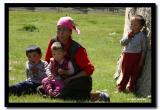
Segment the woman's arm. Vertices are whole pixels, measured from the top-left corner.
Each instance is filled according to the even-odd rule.
[[[75,61],[78,66],[79,66],[80,70],[83,70],[81,71],[80,72],[75,74],[74,76],[68,77],[65,81],[65,83],[68,83],[69,81],[77,78],[91,76],[92,75],[94,70],[94,66],[92,65],[90,60],[89,59],[85,49],[83,48],[79,48],[76,54],[75,55]]]
[[[70,80],[82,77],[89,76],[85,71],[82,71],[80,72],[75,75],[71,77],[70,76]]]
[[[48,45],[45,57],[45,62],[46,60],[49,64],[50,61],[51,56],[52,57],[51,49],[52,41],[51,39]]]
[[[85,74],[88,76],[92,75],[94,70],[94,67],[91,62],[90,59],[89,59],[85,49],[83,48],[79,48],[75,56],[75,61],[78,66],[79,66],[80,70],[85,71],[81,73],[81,72],[79,73],[83,76]]]
[[[84,71],[82,71],[73,76],[67,78],[64,82],[66,84],[70,81],[77,78],[91,76],[89,75]]]

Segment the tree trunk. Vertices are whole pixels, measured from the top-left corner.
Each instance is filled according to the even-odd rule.
[[[143,96],[150,96],[151,94],[151,8],[134,8],[130,7],[132,8],[126,8],[125,19],[124,33],[122,34],[126,35],[127,34],[129,30],[130,20],[132,16],[138,14],[138,15],[142,15],[145,18],[146,22],[146,28],[147,26],[145,33],[146,31],[147,37],[147,51],[146,55],[145,62],[141,75],[137,82],[136,87],[136,93]],[[117,85],[118,84],[122,77],[121,66],[121,64],[122,58],[120,57],[117,63],[116,72],[114,77],[116,81]]]

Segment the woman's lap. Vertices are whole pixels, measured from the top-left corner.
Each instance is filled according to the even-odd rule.
[[[90,93],[92,89],[92,78],[90,77],[82,77],[80,78],[79,78],[72,80],[67,84],[65,85],[60,94],[58,97],[58,98],[71,99],[89,99],[90,97]]]

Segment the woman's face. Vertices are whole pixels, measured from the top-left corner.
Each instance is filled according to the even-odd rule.
[[[65,43],[67,40],[68,42],[68,40],[72,33],[72,31],[67,28],[63,26],[57,26],[57,36],[59,40],[61,43]]]

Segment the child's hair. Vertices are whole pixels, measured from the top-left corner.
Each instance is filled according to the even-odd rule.
[[[29,45],[26,49],[26,55],[27,57],[28,53],[35,52],[39,54],[42,54],[41,51],[40,47],[39,47],[35,45]]]
[[[138,19],[142,27],[145,26],[145,18],[144,20],[143,16],[139,15],[134,15],[133,18],[135,18],[137,21]]]
[[[51,47],[51,50],[59,50],[59,49],[63,51],[64,51],[64,49],[60,42],[54,42]]]

